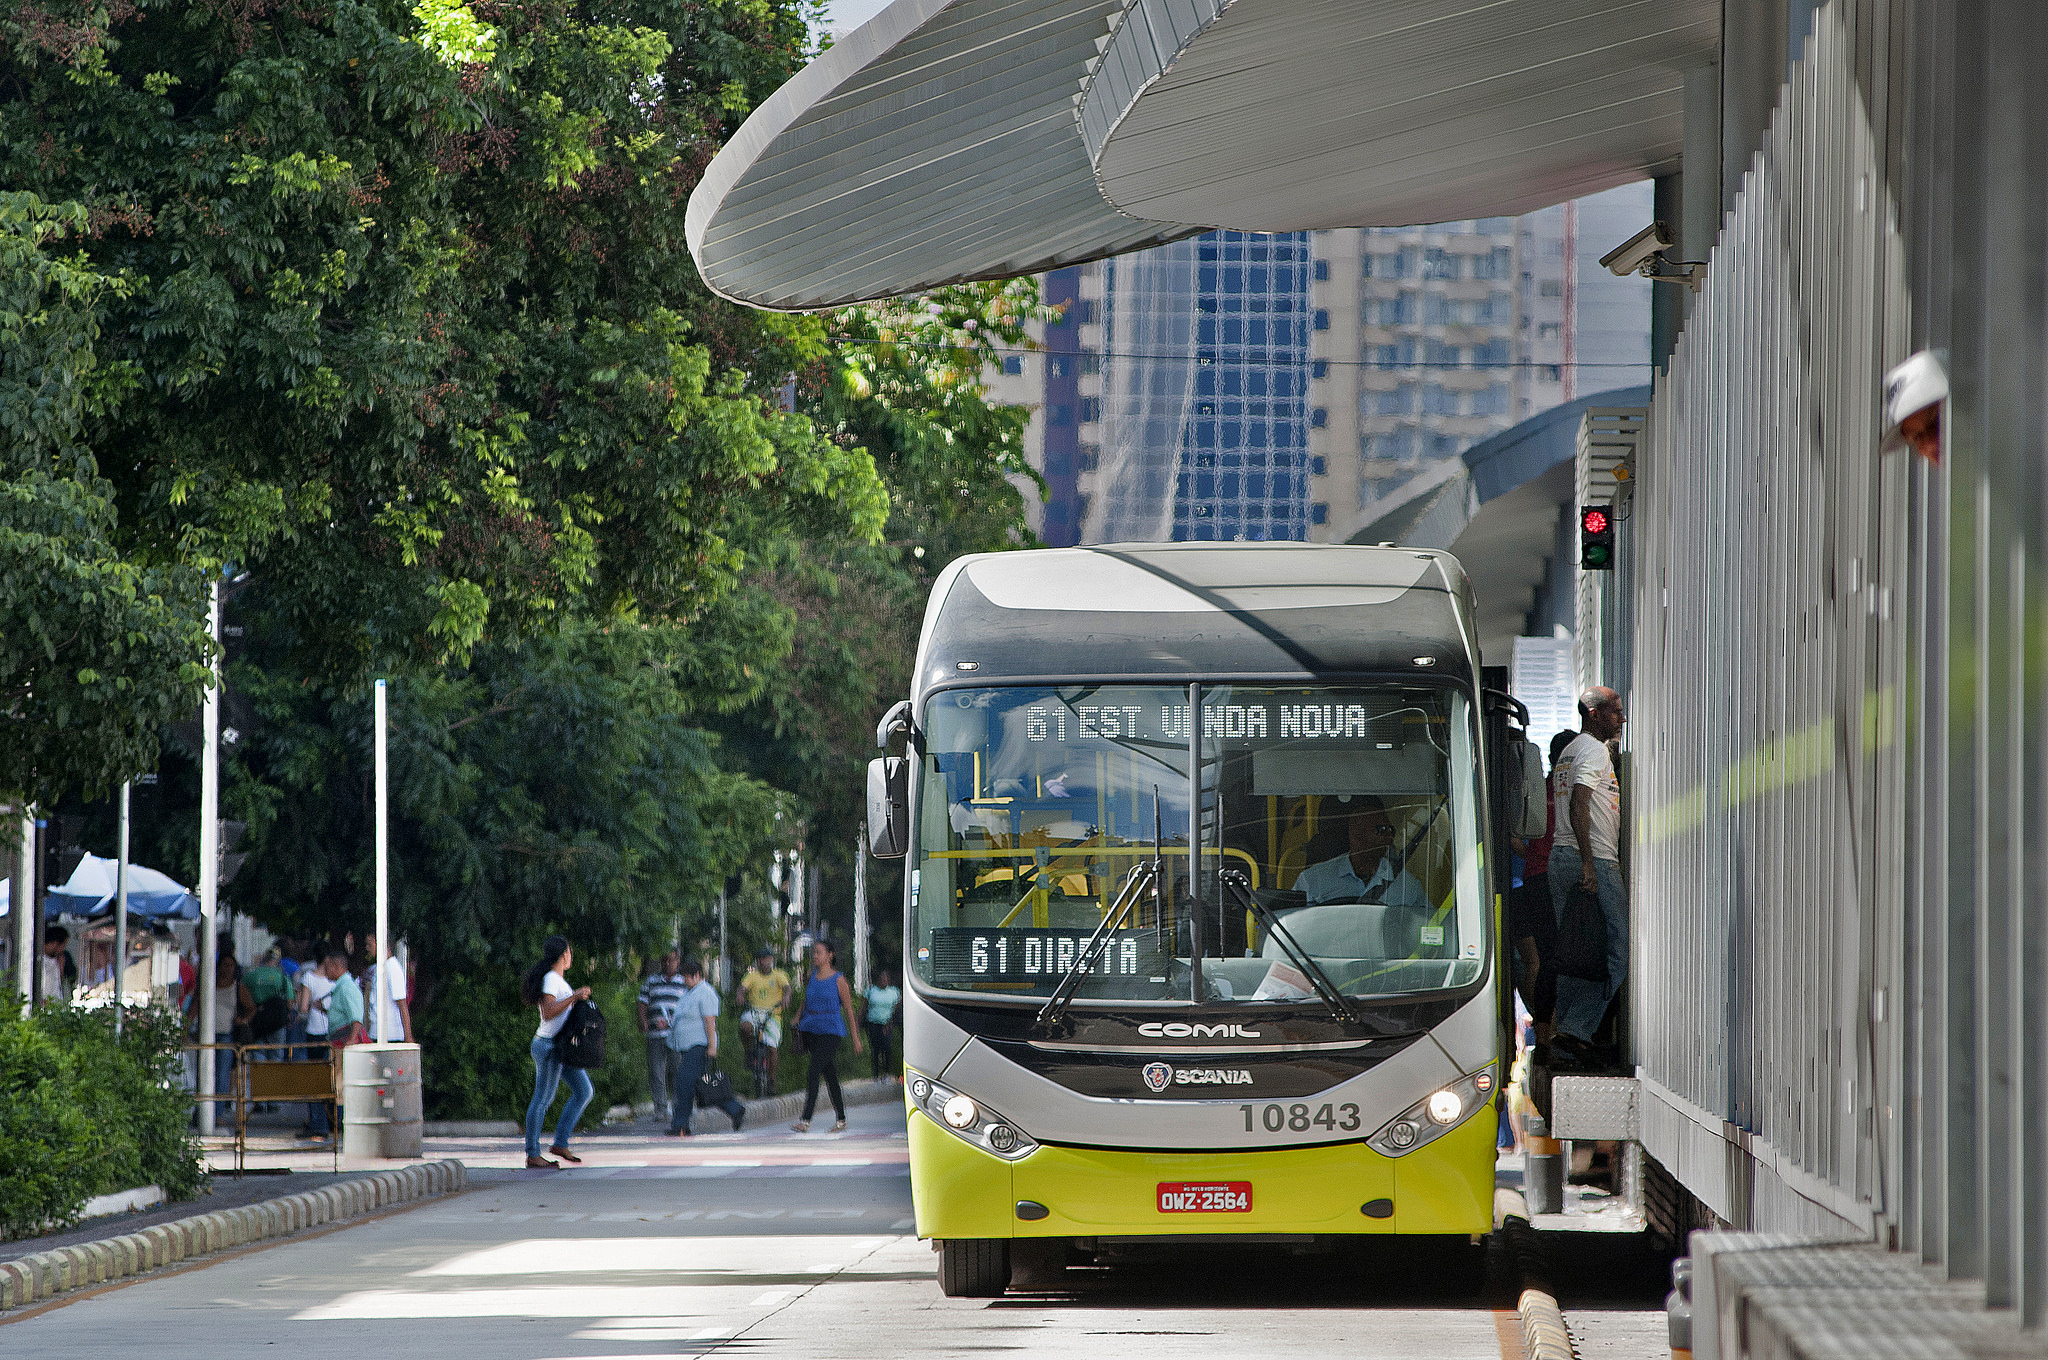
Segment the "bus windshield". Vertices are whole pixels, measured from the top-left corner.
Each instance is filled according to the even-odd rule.
[[[1217,686],[1123,685],[957,689],[934,694],[927,707],[911,863],[912,967],[920,982],[939,990],[1049,997],[1109,918],[1091,964],[1069,989],[1074,1001],[1306,1003],[1331,986],[1348,998],[1374,998],[1465,986],[1480,979],[1488,956],[1473,718],[1466,696],[1448,687]],[[1190,882],[1191,832],[1201,851]]]

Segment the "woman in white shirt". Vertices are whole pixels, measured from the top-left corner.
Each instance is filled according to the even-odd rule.
[[[555,1053],[554,1039],[565,1024],[571,1006],[591,995],[590,987],[570,988],[563,976],[574,961],[568,940],[552,935],[544,942],[541,961],[528,971],[522,983],[522,1001],[538,1007],[541,1021],[529,1048],[536,1067],[535,1091],[525,1114],[526,1168],[555,1169],[559,1164],[541,1155],[540,1136],[548,1109],[563,1078],[567,1079],[571,1090],[557,1123],[551,1153],[566,1161],[581,1162],[568,1148],[569,1138],[594,1093],[590,1076],[580,1068],[565,1068]]]

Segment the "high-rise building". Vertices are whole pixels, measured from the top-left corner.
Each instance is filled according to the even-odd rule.
[[[1046,299],[1066,307],[1059,324],[1033,329],[1042,350],[1012,357],[994,383],[995,396],[1035,407],[1027,448],[1048,486],[1032,526],[1048,542],[1280,539],[1345,542],[1395,506],[1457,478],[1464,449],[1562,401],[1644,381],[1649,361],[1648,281],[1613,278],[1596,258],[1649,220],[1650,187],[1639,184],[1518,218],[1270,235],[1224,231],[1043,276]]]

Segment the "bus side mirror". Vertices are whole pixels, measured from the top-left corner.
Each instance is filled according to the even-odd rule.
[[[908,757],[879,757],[868,762],[867,809],[869,851],[875,858],[888,859],[903,857],[907,853],[909,809],[908,804],[908,785],[909,761]]]

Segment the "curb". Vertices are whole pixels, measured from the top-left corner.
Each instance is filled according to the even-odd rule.
[[[1525,1213],[1514,1212],[1518,1204],[1503,1202],[1502,1230],[1515,1259],[1522,1283],[1517,1302],[1527,1360],[1577,1360],[1577,1354],[1557,1300],[1550,1289],[1549,1275],[1541,1244]]]
[[[425,1121],[422,1126],[423,1138],[523,1137],[524,1129],[520,1122],[506,1121]],[[842,1083],[842,1096],[848,1107],[891,1103],[902,1099],[903,1086],[895,1081],[867,1079]],[[749,1122],[762,1123],[794,1118],[801,1113],[804,1096],[801,1091],[765,1098],[743,1100]],[[716,1132],[726,1127],[723,1111],[694,1110],[691,1127],[693,1132]],[[614,1107],[608,1117],[620,1120],[652,1113],[652,1104],[642,1104],[621,1115],[626,1106]],[[696,1127],[700,1119],[705,1120],[703,1129]],[[826,1103],[822,1091],[820,1101]]]
[[[361,1176],[316,1190],[154,1225],[120,1237],[57,1248],[0,1263],[0,1311],[54,1298],[57,1294],[134,1275],[230,1249],[285,1236],[312,1227],[358,1218],[391,1206],[459,1191],[466,1186],[466,1169],[460,1161],[446,1160]]]

